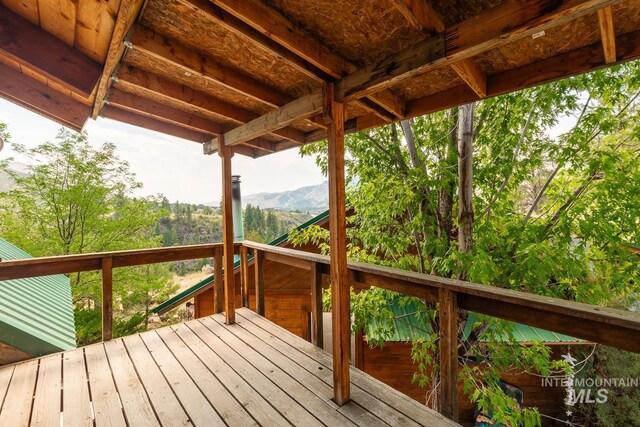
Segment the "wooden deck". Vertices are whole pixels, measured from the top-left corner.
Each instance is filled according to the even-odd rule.
[[[238,324],[226,327],[222,314],[0,368],[0,426],[92,426],[136,426],[289,425],[320,426],[364,425],[368,426],[427,425],[432,426],[456,424],[352,367],[352,401],[340,408],[333,403],[331,359],[329,354],[246,309],[236,311]]]

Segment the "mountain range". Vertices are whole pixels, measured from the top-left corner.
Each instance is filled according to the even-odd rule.
[[[242,201],[243,209],[247,205],[258,206],[262,209],[295,210],[303,211],[318,212],[328,209],[328,185],[326,181],[320,184],[309,186],[301,187],[297,189],[283,192],[278,192],[270,193],[266,192],[247,195],[242,195]],[[209,202],[204,205],[219,207],[220,202]]]

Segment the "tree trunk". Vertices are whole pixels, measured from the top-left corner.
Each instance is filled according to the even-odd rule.
[[[441,175],[442,185],[438,195],[438,224],[439,236],[447,239],[448,242],[452,242],[454,238],[453,216],[452,215],[456,185],[455,175],[448,172],[454,170],[457,162],[458,139],[458,122],[459,112],[457,107],[450,110],[450,115],[449,119],[451,128],[450,128],[447,146],[445,151],[444,168],[445,172]]]
[[[472,200],[473,198],[473,125],[474,103],[470,103],[460,107],[458,133],[458,171],[459,213],[458,217],[459,227],[458,235],[459,251],[467,253],[472,250],[472,236],[474,217]],[[460,279],[464,280],[468,274],[463,270],[460,274]]]

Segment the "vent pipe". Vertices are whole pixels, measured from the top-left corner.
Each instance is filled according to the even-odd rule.
[[[239,174],[232,176],[232,210],[234,241],[240,241],[244,240],[243,218],[242,209],[241,196],[240,183],[241,183]]]

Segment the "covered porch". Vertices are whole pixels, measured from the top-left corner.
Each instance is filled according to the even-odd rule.
[[[0,280],[97,270],[102,270],[104,343],[0,369],[0,392],[5,391],[0,420],[36,422],[46,415],[72,425],[109,423],[134,425],[235,424],[412,424],[445,425],[457,420],[457,309],[470,310],[539,327],[627,350],[640,352],[640,318],[638,314],[377,266],[347,262],[345,206],[345,133],[360,131],[608,66],[640,57],[640,3],[636,0],[467,1],[453,11],[444,2],[388,0],[353,2],[195,0],[95,2],[94,8],[76,7],[77,2],[61,1],[67,12],[44,0],[32,3],[4,1],[0,7],[0,95],[78,131],[88,118],[106,117],[201,143],[205,154],[218,154],[222,165],[223,243],[0,262]],[[330,258],[234,240],[231,195],[232,159],[235,154],[256,157],[326,139],[328,143]],[[442,417],[350,367],[350,289],[353,284],[363,287],[377,286],[437,303],[440,323],[439,352],[442,395]],[[203,320],[113,340],[112,269],[126,266],[211,257],[216,261],[215,305],[219,314]],[[266,258],[310,271],[313,343],[319,343],[322,275],[330,276],[333,302],[333,357],[257,316],[264,313],[262,262]],[[238,307],[247,302],[249,253],[253,255],[257,315]],[[237,295],[233,272],[235,254],[242,256],[242,295]],[[65,399],[82,403],[66,406]]]

